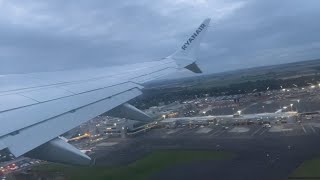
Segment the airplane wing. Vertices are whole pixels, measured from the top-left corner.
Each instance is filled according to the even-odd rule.
[[[138,119],[147,117],[140,111],[128,104],[126,102],[142,94],[141,89],[143,89],[142,84],[162,76],[177,71],[177,69],[186,68],[196,73],[202,72],[195,63],[196,57],[195,55],[201,39],[208,26],[210,19],[206,19],[196,30],[184,44],[173,54],[162,60],[158,61],[121,66],[81,70],[36,73],[13,75],[0,75],[0,150],[5,150],[10,152],[16,157],[26,154],[29,156],[51,161],[73,164],[89,164],[90,158],[71,145],[67,143],[62,139],[57,137],[62,134],[101,114],[119,107],[121,107],[122,112],[127,112]]]

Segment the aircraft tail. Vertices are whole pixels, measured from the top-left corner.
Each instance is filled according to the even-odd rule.
[[[195,73],[202,73],[202,72],[196,63],[198,48],[199,50],[200,43],[204,35],[208,28],[209,23],[211,19],[207,17],[200,25],[195,31],[181,47],[174,53],[168,57],[175,60],[177,64],[180,68],[185,68]]]

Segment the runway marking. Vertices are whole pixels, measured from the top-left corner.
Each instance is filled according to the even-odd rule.
[[[227,132],[225,130],[221,130],[220,133],[217,133],[216,136],[218,136],[224,133],[225,132]]]
[[[174,136],[178,136],[185,133],[187,131],[185,129],[181,129],[173,133],[168,134],[167,132],[167,135]]]
[[[212,129],[210,128],[202,128],[198,130],[197,129],[196,133],[201,134],[206,134],[212,131]]]
[[[316,130],[312,127],[314,126],[310,125],[309,126],[312,130],[315,134],[316,132]]]
[[[172,135],[176,136],[184,133],[182,132],[185,132],[184,129],[182,129],[178,131],[172,134]]]
[[[221,131],[223,130],[221,129],[217,127],[218,128],[213,127],[212,131],[211,131],[209,136],[212,136],[220,132]]]
[[[223,130],[218,130],[213,133],[208,136],[213,136],[218,133],[222,131]]]
[[[117,142],[103,142],[99,144],[96,146],[103,147],[108,147],[113,146],[119,143]]]
[[[261,135],[265,133],[268,129],[266,128],[258,135]]]
[[[246,127],[235,127],[233,128],[227,132],[231,133],[244,133],[249,131],[250,129]]]
[[[306,135],[307,133],[307,132],[303,125],[301,123],[301,127],[305,133]]]
[[[253,136],[260,131],[263,127],[259,127],[261,128],[257,128],[259,129],[257,130],[250,135]]]
[[[172,134],[176,133],[182,129],[175,129],[167,131],[167,134]]]

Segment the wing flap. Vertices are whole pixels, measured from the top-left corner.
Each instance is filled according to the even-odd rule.
[[[106,98],[111,97],[127,90],[135,88],[139,88],[141,86],[131,82],[126,83],[106,88],[88,92],[72,96],[62,98],[42,103],[38,103],[33,105],[9,111],[3,112],[0,115],[0,121],[2,124],[0,130],[0,137],[13,132],[32,125],[49,119],[56,116],[73,111],[86,105],[100,100]]]
[[[152,73],[141,76],[140,76],[136,78],[131,79],[131,81],[138,83],[144,83],[149,81],[163,76],[167,74],[175,72],[177,70],[174,68],[165,68],[158,71],[152,72]]]
[[[71,92],[60,88],[54,87],[52,88],[45,88],[32,91],[25,92],[19,93],[22,95],[31,99],[33,99],[39,102],[44,102],[52,100],[61,98],[63,97],[75,95],[75,94]]]
[[[31,99],[18,94],[12,94],[10,95],[0,96],[0,114],[1,112],[1,111],[5,111],[5,110],[17,108],[34,104],[39,103],[35,100],[33,100]]]
[[[69,130],[105,112],[128,101],[133,98],[142,94],[140,90],[136,88],[121,93],[111,97],[112,98],[105,98],[93,103],[84,106],[78,109],[74,112],[65,113],[42,122],[20,130],[18,134],[12,135],[8,135],[0,138],[0,145],[2,141],[10,151],[10,152],[16,156],[19,156],[51,140]]]
[[[114,86],[125,83],[127,83],[127,81],[118,79],[110,78],[103,78],[99,79],[93,80],[86,82],[78,83],[61,86],[59,88],[66,90],[73,93],[78,94],[82,93],[99,89],[106,88]]]

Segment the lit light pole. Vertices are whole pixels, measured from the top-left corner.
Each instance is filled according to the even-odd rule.
[[[241,110],[239,110],[237,111],[240,116],[241,114]]]
[[[293,104],[290,104],[291,110],[292,112],[292,108]]]

